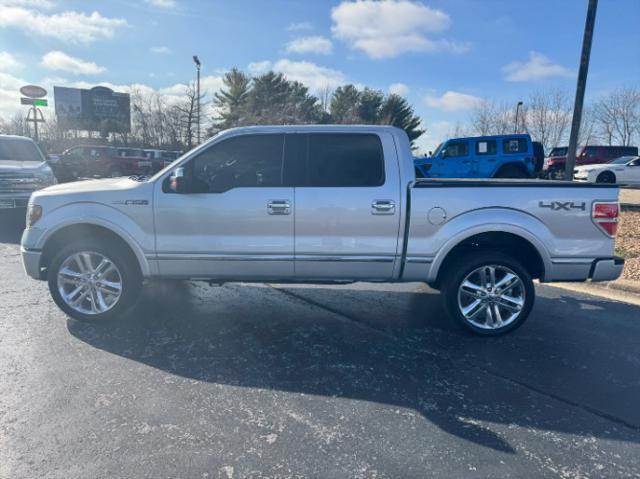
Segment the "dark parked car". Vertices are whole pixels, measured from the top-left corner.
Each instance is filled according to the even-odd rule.
[[[614,159],[624,156],[638,156],[638,147],[626,146],[599,146],[589,145],[580,147],[576,150],[576,166],[607,163]],[[568,147],[559,147],[553,149],[545,160],[544,169],[547,176],[551,178],[562,178],[564,173]]]

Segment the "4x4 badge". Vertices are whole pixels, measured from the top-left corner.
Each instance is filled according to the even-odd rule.
[[[563,210],[568,211],[575,209],[585,211],[586,207],[586,202],[577,203],[573,202],[568,202],[552,201],[547,203],[543,201],[539,201],[539,207],[544,208],[548,208],[554,211],[559,211]]]

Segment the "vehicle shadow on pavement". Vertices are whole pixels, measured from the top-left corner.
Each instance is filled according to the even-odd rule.
[[[20,244],[20,242],[22,233],[25,227],[25,220],[26,210],[23,208],[12,210],[0,210],[0,243]]]
[[[599,394],[605,405],[620,392],[612,381],[610,350],[606,343],[588,351],[571,334],[571,326],[595,319],[571,318],[578,311],[601,311],[603,301],[539,298],[534,316],[520,330],[499,339],[475,338],[458,329],[445,315],[437,293],[419,285],[413,291],[399,291],[388,285],[360,284],[340,287],[272,286],[233,283],[214,288],[191,283],[164,281],[147,288],[144,297],[129,316],[107,324],[86,324],[69,319],[68,330],[77,338],[97,348],[179,376],[214,383],[373,402],[416,411],[447,433],[494,450],[515,454],[515,447],[501,436],[512,426],[640,443],[639,425],[610,421],[617,411],[600,411]],[[609,316],[628,313],[628,305],[607,302]],[[637,384],[634,390],[626,389],[626,399],[631,406],[639,399]],[[555,308],[568,317],[564,323],[556,318]],[[595,405],[584,399],[586,392],[595,394]],[[599,340],[596,332],[588,339]],[[627,403],[616,406],[626,411]],[[622,371],[637,377],[633,371]]]

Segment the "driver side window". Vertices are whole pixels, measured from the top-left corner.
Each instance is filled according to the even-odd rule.
[[[277,187],[283,185],[283,157],[284,135],[276,134],[266,134],[262,135],[243,135],[230,138],[212,146],[191,161],[191,182],[190,193],[217,193],[224,192],[237,187]]]

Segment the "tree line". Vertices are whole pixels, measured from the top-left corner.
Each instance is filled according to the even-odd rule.
[[[341,86],[332,91],[325,89],[317,96],[310,93],[309,89],[300,82],[288,80],[283,74],[271,71],[252,77],[234,67],[223,76],[223,87],[210,98],[203,94],[198,98],[194,84],[187,85],[179,99],[144,89],[134,87],[130,93],[131,107],[131,132],[126,134],[112,134],[109,140],[112,144],[178,150],[188,150],[197,144],[196,134],[198,115],[197,104],[200,99],[201,125],[203,139],[221,130],[238,126],[276,124],[368,124],[391,125],[404,129],[412,142],[423,133],[420,118],[405,98],[368,88],[359,89],[352,84]],[[52,151],[63,149],[65,144],[77,143],[77,132],[66,132],[58,128],[55,116],[51,115],[40,129],[43,142],[50,145]],[[0,132],[30,136],[21,113],[4,121],[0,120]],[[99,141],[97,131],[95,141]]]

